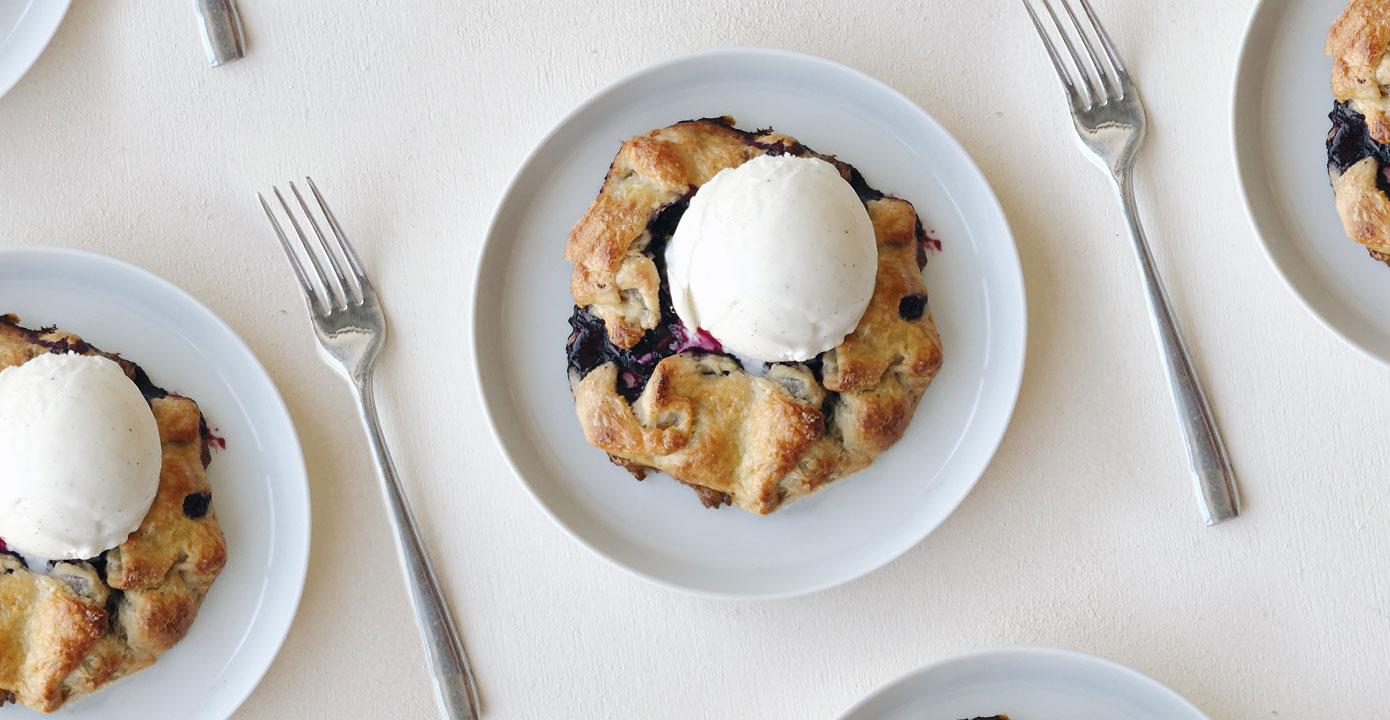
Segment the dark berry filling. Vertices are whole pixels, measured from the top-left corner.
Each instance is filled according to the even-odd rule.
[[[193,519],[199,519],[203,517],[207,514],[212,498],[210,492],[196,492],[188,494],[184,499],[182,506],[183,511],[186,516]]]
[[[782,139],[772,143],[755,142],[751,136],[746,139],[752,144],[763,150],[766,155],[773,156],[789,155],[798,156],[804,155],[806,151],[805,147],[794,141],[790,142]],[[773,132],[770,128],[761,130],[756,134],[760,135]]]
[[[911,321],[915,321],[921,318],[924,313],[928,303],[928,296],[925,294],[917,294],[903,297],[900,301],[898,311],[900,316],[905,319]]]
[[[1328,164],[1329,168],[1335,167],[1339,173],[1344,173],[1351,166],[1368,157],[1375,157],[1381,172],[1377,174],[1377,185],[1381,191],[1390,194],[1390,179],[1386,174],[1390,167],[1390,146],[1378,142],[1371,137],[1364,116],[1352,108],[1349,103],[1339,101],[1334,104],[1334,110],[1328,115],[1333,124],[1327,138]]]
[[[21,555],[13,550],[11,550],[9,546],[4,543],[4,539],[0,539],[0,555],[12,555],[19,558],[19,563],[24,564],[25,567],[29,567],[29,562]],[[6,570],[6,574],[11,573],[11,570]]]
[[[791,155],[800,157],[810,154],[810,150],[803,145],[794,141],[779,140],[773,143],[762,143],[755,140],[757,136],[769,134],[774,131],[770,128],[763,128],[751,134],[745,134],[745,138],[748,143],[756,146],[769,156]],[[870,186],[859,171],[852,166],[845,164],[849,171],[849,182],[862,202],[867,202],[885,197],[885,194]]]
[[[124,595],[124,591],[116,588],[110,588],[105,610],[107,614],[108,618],[115,618],[119,610]],[[104,569],[102,573],[103,579],[105,576]]]
[[[104,553],[94,558],[86,560],[93,568],[103,583],[107,582],[107,560]]]
[[[211,459],[211,433],[206,422],[205,417],[200,417],[199,428],[199,432],[201,440],[201,461],[205,470],[210,465]]]
[[[928,261],[928,252],[940,252],[942,248],[941,241],[926,231],[921,222],[920,215],[915,220],[914,232],[917,241],[916,252],[916,258],[919,270],[924,269]]]

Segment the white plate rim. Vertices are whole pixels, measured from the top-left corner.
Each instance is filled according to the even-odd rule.
[[[108,267],[110,272],[123,274],[161,293],[175,297],[197,313],[207,325],[224,334],[228,340],[243,356],[246,366],[269,391],[268,397],[273,403],[270,409],[281,416],[291,435],[287,439],[293,451],[293,476],[282,480],[285,484],[302,491],[303,518],[290,526],[302,525],[303,531],[298,538],[303,555],[302,562],[286,566],[294,571],[288,575],[296,581],[282,623],[262,631],[260,637],[270,641],[262,645],[266,650],[264,657],[256,660],[262,666],[250,674],[255,682],[248,682],[243,689],[231,691],[224,718],[231,717],[257,688],[268,672],[288,636],[298,612],[306,583],[312,543],[312,509],[307,469],[297,431],[282,395],[259,359],[234,330],[209,308],[185,290],[151,271],[115,257],[76,248],[26,244],[0,246],[0,263],[7,256],[28,256],[51,260],[56,263],[76,262]],[[294,549],[276,545],[273,549],[277,553]],[[137,673],[123,682],[140,677]]]
[[[1321,308],[1315,305],[1286,268],[1283,260],[1278,257],[1264,228],[1275,220],[1267,220],[1257,215],[1251,196],[1255,181],[1247,177],[1258,149],[1251,147],[1246,149],[1247,138],[1256,137],[1254,132],[1242,132],[1242,121],[1254,108],[1240,102],[1243,86],[1250,81],[1244,78],[1249,70],[1249,52],[1256,41],[1254,34],[1257,25],[1277,3],[1289,3],[1297,0],[1256,0],[1248,16],[1236,57],[1230,92],[1230,125],[1231,155],[1243,208],[1248,222],[1267,261],[1288,290],[1308,313],[1333,335],[1368,358],[1386,367],[1390,367],[1390,356],[1380,354],[1344,330]],[[1251,126],[1247,119],[1245,127]]]
[[[635,69],[600,88],[565,114],[527,152],[496,201],[476,257],[467,336],[475,387],[493,440],[515,479],[540,510],[563,532],[606,563],[634,577],[674,591],[717,600],[776,600],[810,595],[837,587],[871,574],[917,546],[950,516],[973,490],[992,461],[1012,421],[1021,390],[1027,354],[1027,293],[1021,262],[1012,228],[991,184],[972,156],[932,115],[894,87],[858,69],[821,56],[789,50],[757,47],[735,46],[706,49],[678,55]],[[718,591],[678,583],[642,571],[611,557],[565,523],[540,497],[522,473],[497,424],[486,383],[479,361],[479,316],[486,304],[481,296],[484,267],[505,206],[541,151],[572,121],[625,86],[680,65],[729,54],[746,54],[754,57],[779,58],[819,65],[844,72],[914,108],[930,126],[936,129],[985,188],[990,209],[998,215],[1010,252],[998,259],[1017,282],[1019,290],[1019,349],[1016,365],[1000,372],[1009,378],[1005,418],[994,435],[988,438],[989,451],[972,479],[951,502],[952,509],[936,524],[926,528],[920,537],[876,563],[867,564],[855,572],[801,588],[770,592],[746,592]]]
[[[2,52],[17,59],[8,64],[0,65],[0,97],[6,95],[29,71],[50,43],[70,7],[71,0],[31,0],[15,32],[4,44]],[[27,33],[22,30],[26,27],[32,28]]]
[[[1122,674],[1179,703],[1192,713],[1193,718],[1211,719],[1201,709],[1174,690],[1148,675],[1135,669],[1112,660],[1078,651],[1042,646],[1018,645],[999,645],[972,650],[944,657],[906,671],[874,688],[839,715],[837,720],[854,720],[855,714],[865,711],[873,702],[888,692],[922,677],[957,664],[992,657],[1018,657],[1027,656],[1039,659],[1092,665],[1105,670]]]

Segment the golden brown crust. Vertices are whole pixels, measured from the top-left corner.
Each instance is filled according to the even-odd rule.
[[[805,392],[817,384],[808,369],[782,366],[773,377],[786,377],[787,383],[742,372],[734,360],[721,355],[682,353],[662,360],[636,404],[630,405],[616,392],[617,367],[609,362],[582,378],[571,378],[578,412],[588,442],[631,465],[656,468],[686,483],[730,496],[735,504],[765,515],[786,500],[786,493],[779,490],[780,480],[792,472],[810,445],[820,437],[825,423],[817,401],[792,394],[787,385],[796,385]]]
[[[821,379],[805,364],[772,365],[764,378],[747,373],[731,357],[687,351],[660,360],[637,401],[630,404],[617,391],[619,368],[611,361],[582,376],[571,373],[576,411],[587,440],[640,478],[647,467],[657,469],[695,488],[707,506],[727,501],[762,515],[867,466],[880,453],[901,438],[924,391],[942,363],[942,347],[929,310],[918,260],[918,220],[910,202],[884,197],[865,203],[875,230],[879,262],[874,294],[855,331],[834,349],[822,355]],[[600,193],[570,236],[565,257],[575,263],[572,287],[575,303],[604,320],[610,342],[629,349],[661,321],[659,273],[646,247],[652,242],[648,224],[659,210],[685,197],[722,169],[736,166],[776,145],[833,162],[850,181],[851,168],[831,157],[809,153],[791,137],[767,132],[752,137],[731,128],[732,119],[681,122],[628,140],[619,151]],[[920,298],[921,315],[905,318],[899,307],[909,297]]]
[[[194,400],[163,394],[150,400],[164,452],[157,496],[141,525],[124,543],[103,554],[104,572],[87,561],[59,562],[45,575],[33,572],[16,555],[0,554],[0,697],[9,691],[18,702],[46,713],[146,667],[185,635],[207,591],[226,562],[226,543],[211,505],[201,517],[191,517],[183,511],[188,496],[211,494],[205,473],[206,444],[201,412]],[[96,350],[73,335],[54,331],[31,331],[19,327],[14,316],[0,316],[0,370],[56,348],[106,356],[117,361],[134,381],[141,376],[130,362]]]
[[[866,206],[875,230],[878,249],[878,265],[873,296],[856,330],[837,347],[824,355],[824,384],[827,389],[839,392],[851,392],[870,389],[879,384],[886,372],[905,370],[916,376],[933,377],[942,359],[939,337],[929,317],[926,322],[904,322],[898,311],[903,298],[927,293],[920,270],[916,264],[918,239],[916,233],[917,217],[910,203],[892,197],[868,201]]]
[[[1390,120],[1386,117],[1390,109],[1390,59],[1386,51],[1390,41],[1390,0],[1351,0],[1329,31],[1324,52],[1335,60],[1330,84],[1338,101],[1350,102],[1353,108],[1364,115],[1372,138],[1383,144],[1390,144]]]
[[[1348,237],[1365,246],[1374,254],[1390,254],[1390,199],[1379,189],[1376,179],[1381,171],[1378,161],[1372,157],[1367,157],[1350,166],[1345,173],[1338,173],[1334,166],[1329,172],[1334,192],[1337,209]]]

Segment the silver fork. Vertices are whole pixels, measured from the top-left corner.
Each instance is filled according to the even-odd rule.
[[[1116,187],[1142,275],[1154,328],[1162,351],[1169,384],[1181,426],[1196,487],[1208,526],[1238,516],[1240,505],[1234,474],[1223,440],[1170,305],[1139,219],[1132,186],[1132,167],[1146,132],[1146,115],[1139,93],[1088,0],[1077,0],[1088,19],[1094,39],[1086,32],[1068,0],[1059,0],[1085,56],[1079,54],[1066,25],[1060,20],[1051,0],[1038,0],[1049,16],[1072,63],[1068,66],[1039,18],[1031,0],[1022,0],[1062,83],[1077,132],[1091,159],[1109,170]]]
[[[313,282],[300,255],[295,251],[264,195],[257,194],[303,291],[322,355],[339,365],[354,386],[373,455],[382,474],[383,488],[413,605],[422,634],[440,708],[447,718],[477,720],[480,706],[471,667],[403,491],[378,420],[372,383],[373,371],[386,339],[387,321],[378,296],[335,217],[311,178],[305,179],[331,231],[334,242],[330,244],[300,191],[293,182],[288,185],[319,244],[316,251],[278,186],[272,190],[288,218],[318,283]]]

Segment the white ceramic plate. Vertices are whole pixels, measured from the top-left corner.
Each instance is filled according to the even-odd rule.
[[[41,54],[50,41],[68,10],[71,0],[0,0],[0,96],[6,94],[29,69]]]
[[[1035,647],[1002,647],[958,655],[915,670],[873,691],[841,716],[840,720],[956,720],[1005,714],[1013,720],[1209,720],[1207,716],[1176,693],[1143,674],[1107,660],[1075,652]]]
[[[224,323],[191,296],[159,277],[117,260],[81,251],[36,247],[0,247],[0,313],[16,313],[26,327],[56,325],[107,351],[119,353],[143,367],[158,386],[197,399],[214,434],[227,440],[225,450],[215,450],[208,471],[218,517],[228,543],[228,564],[212,587],[188,635],[151,667],[61,711],[65,719],[138,720],[159,717],[223,720],[239,706],[263,676],[284,639],[296,611],[307,571],[310,520],[306,471],[294,427],[276,387],[251,352]],[[4,708],[6,718],[45,718],[25,708]]]
[[[744,597],[788,596],[823,589],[861,576],[901,555],[938,526],[974,486],[1000,441],[1017,397],[1024,360],[1026,317],[1021,268],[1007,223],[989,186],[963,149],[925,112],[882,82],[826,59],[780,51],[735,48],[676,58],[624,78],[581,105],[544,138],[519,169],[496,209],[477,270],[473,336],[480,393],[503,451],[540,506],[579,541],[619,566],[662,585],[703,594]],[[691,490],[659,474],[640,484],[586,443],[574,413],[564,349],[573,302],[569,292],[570,264],[563,260],[564,239],[594,197],[622,140],[684,119],[731,114],[745,130],[772,126],[821,152],[835,154],[858,167],[875,188],[908,198],[945,248],[932,256],[925,272],[932,310],[945,347],[944,367],[925,395],[905,438],[867,470],[770,516],[759,517],[736,508],[704,509]]]
[[[1236,69],[1233,93],[1233,125],[1235,162],[1250,219],[1277,271],[1314,316],[1345,341],[1383,363],[1390,364],[1390,317],[1383,310],[1390,305],[1390,268],[1372,259],[1363,247],[1347,238],[1338,218],[1326,170],[1326,137],[1333,98],[1329,85],[1332,61],[1322,53],[1329,26],[1346,5],[1345,0],[1263,0],[1253,10]]]

